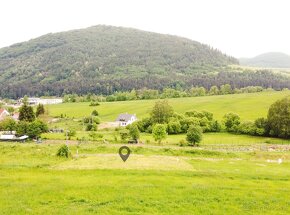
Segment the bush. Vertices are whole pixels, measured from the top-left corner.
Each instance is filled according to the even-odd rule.
[[[269,131],[270,131],[269,125],[267,119],[263,118],[259,118],[255,120],[256,131],[256,135],[261,136],[265,136],[269,135]]]
[[[119,133],[121,140],[125,141],[126,140],[129,138],[129,131],[127,129],[123,129],[119,131]]]
[[[166,126],[163,124],[157,124],[155,125],[154,126],[152,131],[153,135],[153,136],[156,142],[157,140],[159,144],[160,144],[163,139],[165,139],[167,135],[166,130]]]
[[[222,128],[221,124],[216,120],[212,121],[210,123],[210,132],[220,132]]]
[[[140,136],[140,132],[137,125],[135,124],[137,123],[134,123],[130,125],[129,128],[129,134],[133,140],[138,140]]]
[[[36,115],[37,118],[40,114],[41,115],[45,113],[44,105],[42,104],[38,104],[35,115]]]
[[[73,138],[76,134],[76,131],[72,129],[68,131],[67,135],[69,140],[70,140],[72,136]]]
[[[256,127],[254,122],[250,121],[247,121],[240,123],[238,127],[237,132],[242,134],[255,135],[256,133]]]
[[[71,156],[71,154],[67,145],[63,144],[58,150],[56,155],[59,157],[65,157],[67,158]]]
[[[8,117],[8,118],[3,119],[5,120],[0,121],[0,130],[8,131],[12,131],[16,129],[17,125],[14,119]]]
[[[183,139],[179,141],[179,146],[183,147],[187,145],[186,141]]]
[[[152,122],[151,118],[143,118],[143,119],[136,122],[137,125],[139,130],[142,132],[147,132],[146,129],[147,131],[148,127],[152,126]],[[149,133],[151,133],[150,131]]]
[[[187,118],[186,118],[180,121],[181,125],[182,132],[185,133],[186,133],[188,129],[191,125],[198,126],[200,125],[199,119],[195,117],[189,117]]]
[[[93,101],[92,101],[89,106],[99,106],[100,105],[99,102]]]
[[[100,118],[96,116],[94,117],[92,117],[92,122],[96,124],[100,124]]]
[[[226,114],[225,114],[223,118],[224,118],[224,123],[227,131],[230,132],[237,132],[239,124],[240,124],[240,118],[238,114],[232,113],[228,113]]]
[[[99,114],[97,110],[93,110],[91,114],[93,116],[98,116]]]
[[[181,125],[178,119],[174,119],[170,120],[167,127],[168,129],[168,133],[171,134],[176,134],[181,133]]]

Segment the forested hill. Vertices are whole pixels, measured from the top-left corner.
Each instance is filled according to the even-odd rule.
[[[280,78],[268,78],[264,74],[250,75],[234,74],[235,80],[231,81],[232,74],[228,75],[225,70],[229,64],[238,64],[237,59],[224,55],[219,51],[194,41],[180,37],[147,32],[128,28],[105,26],[97,26],[89,28],[45,35],[35,39],[0,49],[0,96],[15,98],[25,95],[60,95],[67,93],[85,94],[89,92],[97,94],[110,94],[116,91],[145,88],[160,89],[167,87],[180,87],[187,88],[193,86],[203,86],[207,88],[213,85],[220,85],[226,83],[230,83],[239,87],[253,85],[254,80],[259,80],[262,85],[279,88],[284,87],[288,82]]]
[[[268,52],[270,53],[265,53],[257,56],[253,58],[243,58],[239,59],[239,60],[242,65],[259,67],[270,68],[290,68],[290,56],[286,54],[278,52]]]

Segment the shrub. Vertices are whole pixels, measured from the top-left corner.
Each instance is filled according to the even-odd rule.
[[[96,116],[94,117],[92,117],[92,122],[96,124],[100,124],[100,118]]]
[[[45,113],[44,105],[42,104],[38,104],[37,108],[36,109],[36,113],[35,114],[37,118],[40,114],[41,115]]]
[[[216,120],[212,121],[210,123],[210,132],[220,132],[222,128],[221,124]]]
[[[257,118],[255,121],[256,131],[256,135],[261,136],[265,136],[269,135],[270,130],[269,125],[267,119],[263,118]]]
[[[76,131],[72,129],[70,130],[66,133],[64,134],[69,137],[67,138],[70,140],[72,136],[73,138],[76,134]]]
[[[152,126],[152,122],[151,118],[143,118],[143,119],[136,122],[137,125],[139,130],[142,132],[148,132],[146,131],[150,125],[151,126]],[[151,133],[150,131],[149,133]]]
[[[249,121],[245,121],[241,123],[240,123],[238,127],[237,132],[242,134],[255,135],[256,131],[256,127],[254,123],[255,122]]]
[[[166,126],[163,124],[157,124],[155,125],[154,126],[152,131],[153,135],[153,136],[156,142],[157,140],[159,144],[160,144],[163,139],[165,139],[167,135],[166,130]]]
[[[59,157],[65,157],[67,158],[71,156],[71,154],[67,145],[63,144],[58,150],[56,155]]]
[[[93,110],[91,114],[93,116],[98,116],[99,114],[97,110]]]
[[[125,141],[126,140],[129,138],[129,131],[127,129],[123,129],[119,131],[119,133],[121,140]]]
[[[168,133],[171,134],[176,134],[181,133],[181,125],[178,119],[172,119],[171,121],[170,119],[170,123],[169,121],[167,128],[168,126]]]
[[[89,137],[94,141],[98,139],[104,138],[103,137],[103,135],[102,134],[98,134],[97,132],[92,131],[89,133]]]
[[[99,106],[100,105],[99,102],[95,101],[92,101],[89,106]]]
[[[134,123],[130,125],[129,128],[129,134],[133,140],[138,140],[140,136],[140,132],[137,125],[135,124],[137,123]]]
[[[237,132],[238,128],[238,126],[240,123],[240,118],[238,114],[232,113],[229,113],[225,114],[223,118],[224,118],[224,123],[227,131],[230,132]]]
[[[187,145],[186,141],[183,139],[179,141],[179,146],[183,147]]]

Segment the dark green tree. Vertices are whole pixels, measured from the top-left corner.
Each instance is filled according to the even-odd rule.
[[[135,124],[137,123],[134,123],[130,125],[129,128],[129,135],[130,135],[132,139],[137,140],[138,140],[140,136],[140,132],[137,125]]]
[[[170,106],[167,100],[161,100],[156,102],[151,112],[151,118],[154,123],[168,123],[169,119],[173,116],[174,112],[172,106]]]
[[[28,103],[24,98],[23,101],[23,105],[20,107],[19,112],[19,120],[22,121],[26,121],[30,122],[34,121],[35,117],[35,115],[32,107],[28,105]]]
[[[198,126],[193,126],[191,125],[188,130],[186,135],[186,139],[189,143],[189,145],[198,145],[198,144],[202,139],[202,128]]]
[[[288,96],[284,98],[275,102],[275,103],[270,106],[268,113],[268,121],[270,129],[270,135],[275,136],[277,136],[283,138],[290,138],[290,96]]]
[[[36,113],[35,114],[37,118],[40,114],[41,115],[45,113],[44,105],[42,104],[38,104],[37,108],[36,109]]]

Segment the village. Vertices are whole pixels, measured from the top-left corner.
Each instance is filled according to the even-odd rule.
[[[18,100],[11,100],[8,102],[3,100],[1,101],[0,99],[0,123],[6,120],[11,122],[11,120],[16,122],[19,121],[19,109],[23,104],[23,99],[25,98],[22,98]],[[25,142],[29,137],[29,136],[25,134],[19,135],[16,131],[11,129],[9,130],[2,130],[0,126],[0,141],[10,141]],[[25,99],[28,101],[26,101],[29,106],[45,105],[52,104],[58,104],[62,103],[62,99],[60,98],[43,98],[29,97]]]

